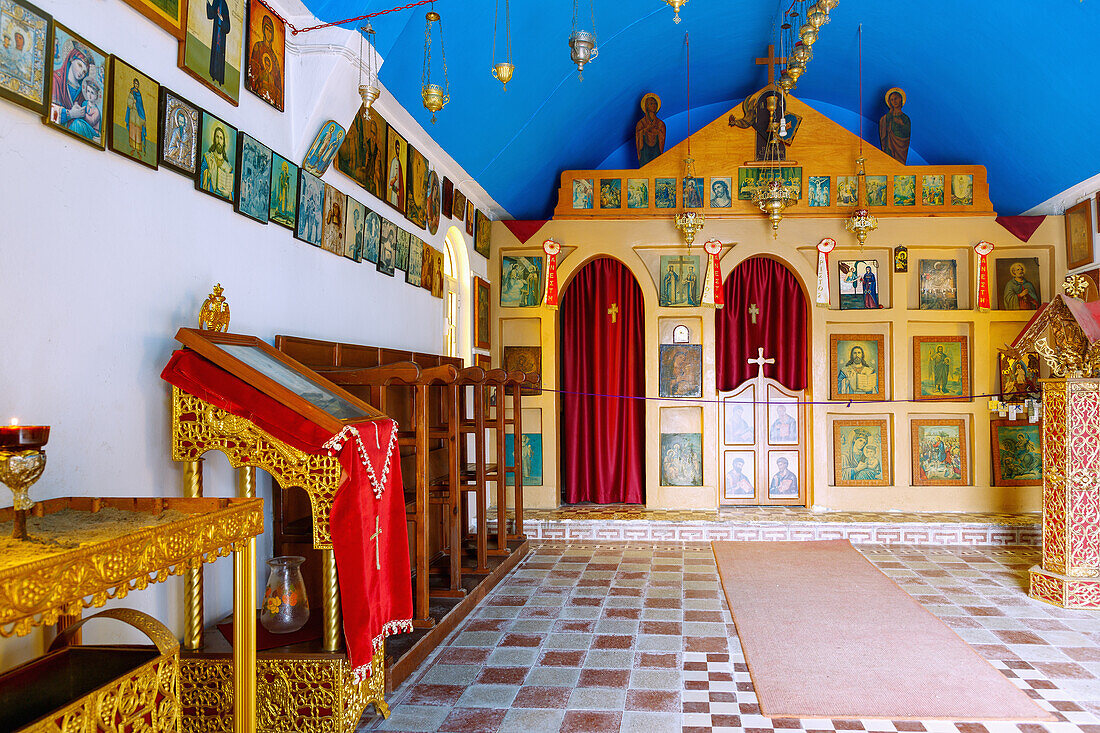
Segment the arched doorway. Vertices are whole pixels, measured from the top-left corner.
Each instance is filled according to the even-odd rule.
[[[602,257],[585,264],[566,286],[561,303],[561,405],[562,503],[645,503],[645,413],[644,400],[631,397],[644,397],[644,304],[641,290],[631,271],[618,260]]]
[[[726,307],[716,315],[716,380],[721,402],[722,427],[718,436],[721,460],[720,505],[807,505],[807,444],[809,411],[804,403],[808,378],[808,301],[804,289],[795,274],[780,261],[766,257],[752,257],[735,267],[723,285]]]

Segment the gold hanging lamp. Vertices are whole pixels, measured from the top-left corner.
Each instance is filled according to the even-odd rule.
[[[878,225],[877,218],[870,213],[865,204],[866,181],[865,166],[865,160],[862,154],[863,137],[862,132],[863,111],[862,98],[862,24],[857,28],[858,44],[859,82],[859,106],[858,110],[859,122],[859,157],[857,161],[857,206],[845,222],[845,228],[848,232],[855,233],[861,252],[866,241],[868,234],[876,229]]]
[[[433,8],[426,15],[424,64],[422,78],[422,98],[424,107],[432,113],[431,121],[434,125],[436,121],[436,114],[450,101],[446,62],[441,17],[434,9],[434,2]],[[432,24],[439,22],[440,53],[443,69],[443,85],[434,83],[431,76],[431,54]]]
[[[678,25],[681,21],[679,14],[681,7],[686,4],[689,0],[664,0],[666,4],[670,6],[674,11],[674,15],[673,22]]]
[[[496,79],[502,83],[502,87],[506,92],[506,86],[513,76],[514,66],[511,62],[512,58],[510,36],[510,23],[509,0],[505,0],[505,26],[506,30],[505,61],[496,62],[496,46],[497,24],[499,13],[499,0],[496,0],[494,19],[493,53],[494,63],[491,72]]]
[[[375,32],[370,23],[359,28],[360,36],[359,71],[359,80],[358,91],[363,104],[362,111],[364,119],[368,118],[372,104],[380,96],[380,89],[377,85],[377,72],[374,67],[373,60],[375,44]],[[363,57],[364,35],[368,40],[368,48],[366,68],[366,83],[364,83],[363,66]]]
[[[781,143],[779,137],[779,122],[774,118],[781,92],[767,97],[766,104],[769,114],[769,138],[765,148],[764,163],[764,179],[756,188],[752,196],[752,201],[767,217],[773,230],[773,238],[777,238],[779,225],[786,208],[797,201],[797,194],[784,185],[781,172],[782,162],[779,155],[779,147]]]

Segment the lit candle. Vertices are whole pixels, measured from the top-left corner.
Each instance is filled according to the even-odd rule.
[[[12,418],[9,426],[0,426],[0,450],[40,450],[48,441],[50,430],[50,426],[37,426],[33,425],[27,426],[20,425],[17,418]]]

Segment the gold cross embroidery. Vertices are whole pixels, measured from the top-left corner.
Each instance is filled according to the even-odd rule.
[[[380,518],[376,516],[376,529],[375,533],[371,535],[371,539],[376,541],[376,569],[380,570],[380,556],[379,545],[380,537],[382,533],[380,527]]]
[[[608,314],[611,315],[612,324],[616,323],[619,310],[617,303],[613,303],[607,311]]]

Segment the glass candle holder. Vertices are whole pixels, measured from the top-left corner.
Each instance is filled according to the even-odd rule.
[[[306,558],[299,556],[278,556],[267,561],[270,570],[264,593],[263,605],[259,621],[269,632],[278,634],[295,632],[300,629],[307,623],[310,614],[308,600],[300,567]]]

